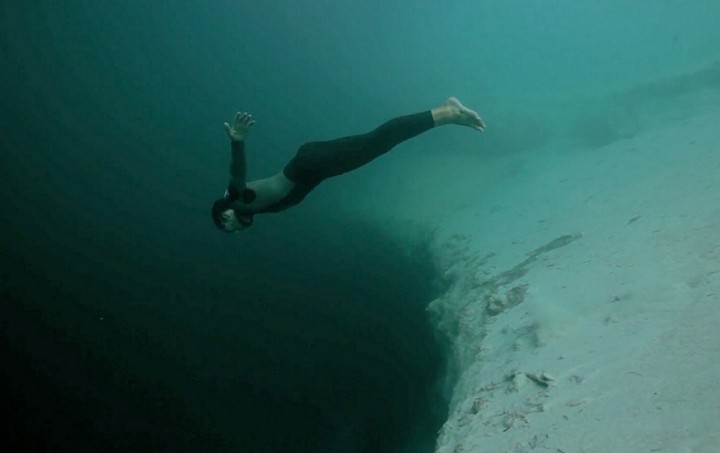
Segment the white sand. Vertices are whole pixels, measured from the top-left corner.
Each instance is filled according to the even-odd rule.
[[[436,258],[451,289],[430,306],[454,342],[459,368],[448,420],[439,435],[437,452],[719,452],[720,447],[720,102],[684,119],[668,119],[631,139],[616,142],[601,149],[581,150],[561,145],[522,155],[522,167],[498,182],[474,204],[451,214],[438,228],[434,249]],[[516,288],[516,305],[502,309],[510,289]],[[565,235],[556,248],[527,254]],[[495,165],[518,165],[518,155]],[[519,271],[503,280],[496,278],[511,269]],[[530,377],[542,378],[544,372],[549,383],[534,382]],[[488,314],[488,303],[494,304],[495,316]]]
[[[384,221],[387,227],[401,227],[404,235],[432,224],[434,258],[450,289],[428,309],[453,341],[457,372],[448,419],[438,436],[437,453],[484,452],[720,452],[720,90],[696,92],[663,102],[664,110],[650,111],[642,120],[645,130],[630,139],[617,141],[602,148],[586,149],[567,143],[501,158],[441,156],[402,169],[402,159],[385,164],[392,181],[382,178],[366,189],[382,191],[390,213]],[[367,210],[377,212],[377,196]],[[401,186],[395,191],[387,191],[389,183]]]

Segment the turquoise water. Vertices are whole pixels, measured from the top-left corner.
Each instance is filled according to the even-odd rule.
[[[422,238],[428,231],[398,231],[353,213],[354,202],[369,204],[362,184],[384,174],[381,160],[349,177],[322,184],[302,205],[280,215],[259,216],[251,230],[233,238],[215,231],[209,217],[210,204],[225,189],[229,152],[222,125],[238,110],[252,111],[258,122],[248,141],[249,176],[256,179],[276,172],[303,142],[363,132],[393,116],[428,109],[453,94],[480,111],[489,127],[479,141],[443,129],[417,139],[385,160],[406,159],[409,153],[434,154],[439,149],[483,148],[488,158],[570,139],[580,147],[599,146],[634,134],[643,127],[632,101],[671,103],[674,92],[718,84],[720,6],[711,1],[506,1],[411,2],[302,0],[261,2],[135,1],[5,2],[0,5],[1,176],[5,201],[1,206],[2,304],[0,313],[3,396],[14,421],[3,441],[15,449],[25,446],[57,451],[214,451],[429,452],[446,414],[443,346],[426,321],[424,308],[439,292]],[[394,209],[373,194],[379,213]]]

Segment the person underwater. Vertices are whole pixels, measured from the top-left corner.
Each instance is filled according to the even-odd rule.
[[[268,178],[246,182],[245,140],[256,121],[248,112],[238,112],[231,123],[224,124],[227,133],[231,140],[230,180],[224,195],[213,203],[211,214],[214,224],[221,230],[232,234],[252,226],[255,214],[280,212],[298,204],[324,180],[355,170],[389,151],[397,145],[436,127],[452,124],[469,127],[481,132],[485,131],[485,124],[476,112],[464,106],[458,99],[451,97],[444,103],[430,110],[394,118],[382,124],[370,132],[327,141],[316,141],[303,144],[282,171]]]

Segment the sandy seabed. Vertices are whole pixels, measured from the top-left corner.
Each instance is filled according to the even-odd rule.
[[[678,112],[629,139],[598,148],[580,150],[561,145],[525,153],[520,164],[477,202],[448,216],[436,233],[432,252],[450,290],[428,307],[438,325],[453,341],[457,370],[448,419],[438,435],[437,453],[484,452],[720,452],[720,126],[720,103],[710,103],[686,117]]]

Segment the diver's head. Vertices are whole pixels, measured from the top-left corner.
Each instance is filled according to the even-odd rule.
[[[212,208],[212,219],[217,228],[225,232],[230,233],[237,232],[248,227],[252,224],[252,216],[244,215],[236,212],[231,208],[232,202],[229,198],[224,197],[215,201]]]

